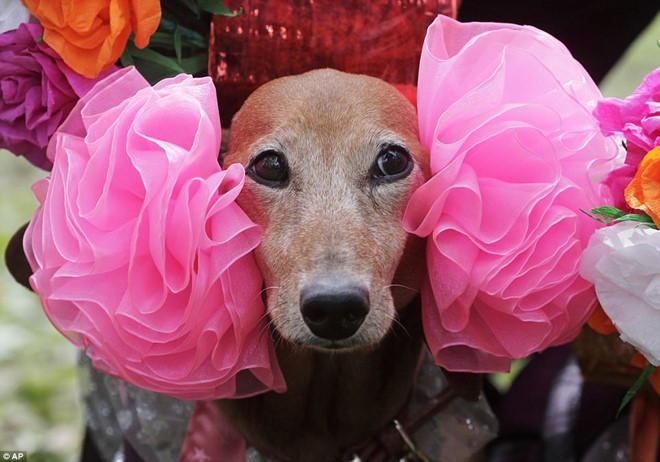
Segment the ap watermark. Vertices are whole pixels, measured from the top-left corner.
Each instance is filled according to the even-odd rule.
[[[0,451],[0,462],[5,461],[20,461],[24,462],[28,460],[27,452],[23,451]]]

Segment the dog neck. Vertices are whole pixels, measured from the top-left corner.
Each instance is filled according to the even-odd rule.
[[[219,401],[221,410],[246,441],[262,453],[279,460],[313,460],[317,462],[336,462],[345,449],[369,437],[377,430],[396,417],[404,407],[410,394],[421,351],[422,341],[419,300],[417,299],[400,312],[400,323],[395,323],[390,333],[376,347],[343,353],[324,352],[292,345],[283,341],[277,341],[277,354],[288,388],[284,394],[270,393],[246,399]]]

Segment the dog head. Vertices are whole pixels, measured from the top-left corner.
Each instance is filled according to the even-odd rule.
[[[428,177],[428,158],[418,139],[417,117],[414,108],[394,87],[376,78],[347,74],[327,69],[275,80],[259,88],[245,103],[233,120],[228,153],[223,164],[241,163],[246,169],[246,184],[238,200],[243,209],[266,232],[255,256],[264,276],[268,313],[274,327],[280,336],[296,344],[328,349],[347,349],[379,342],[388,331],[399,309],[410,302],[418,289],[425,265],[423,242],[405,233],[400,222],[410,194]]]

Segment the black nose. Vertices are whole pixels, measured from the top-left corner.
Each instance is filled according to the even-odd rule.
[[[306,285],[301,292],[301,311],[304,321],[313,333],[319,337],[330,340],[338,340],[345,339],[353,335],[360,327],[369,311],[369,299],[368,292],[363,286],[335,282],[335,281],[319,280]]]

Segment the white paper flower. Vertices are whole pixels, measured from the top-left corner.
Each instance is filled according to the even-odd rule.
[[[622,340],[634,346],[655,366],[660,366],[660,232],[638,224],[627,222],[599,229],[591,237],[588,248],[584,252],[580,270],[582,277],[594,283],[599,301],[605,311],[619,331]]]
[[[2,0],[0,3],[0,33],[16,29],[20,24],[28,22],[30,14],[26,7],[22,4],[20,0]]]

